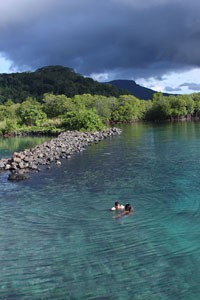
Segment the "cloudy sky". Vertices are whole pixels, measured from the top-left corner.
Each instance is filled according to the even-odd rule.
[[[188,93],[200,91],[200,0],[194,0],[68,0],[7,0],[0,3],[0,73],[34,70],[47,65],[61,65],[69,67],[82,74],[101,81],[107,81],[115,79],[132,79],[142,85],[156,90],[169,92]]]

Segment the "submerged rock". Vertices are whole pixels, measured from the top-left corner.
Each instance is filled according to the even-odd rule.
[[[17,171],[18,172],[11,172],[8,177],[8,180],[13,181],[20,181],[26,179],[28,179],[30,176],[26,173],[21,172]]]

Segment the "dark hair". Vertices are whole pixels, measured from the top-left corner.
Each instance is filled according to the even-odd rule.
[[[125,211],[129,211],[130,212],[132,208],[130,204],[128,202],[125,206]]]
[[[119,205],[121,203],[117,201],[115,202],[115,206]]]

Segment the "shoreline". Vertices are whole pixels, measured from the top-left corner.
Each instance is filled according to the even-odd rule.
[[[52,162],[58,165],[62,164],[61,159],[70,159],[71,155],[80,152],[84,150],[91,144],[100,142],[100,141],[112,136],[121,134],[121,129],[114,127],[111,128],[102,131],[94,132],[90,132],[68,131],[61,133],[55,138],[53,138],[49,141],[30,149],[26,149],[20,152],[14,152],[11,158],[4,158],[0,159],[0,172],[9,171],[8,180],[17,181],[29,178],[29,174],[32,172],[40,172],[40,166],[45,165],[49,167]]]

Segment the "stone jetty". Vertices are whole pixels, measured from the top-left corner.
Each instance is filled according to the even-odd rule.
[[[68,131],[62,133],[58,135],[58,137],[54,138],[49,141],[35,147],[31,149],[26,149],[20,152],[14,152],[11,158],[4,158],[0,160],[0,171],[9,171],[8,179],[17,181],[22,180],[28,178],[31,171],[40,172],[40,166],[44,165],[49,166],[52,162],[58,165],[62,165],[62,159],[68,159],[75,153],[83,151],[88,146],[92,143],[97,143],[102,140],[107,138],[121,133],[121,129],[113,127],[99,132],[90,132]]]

